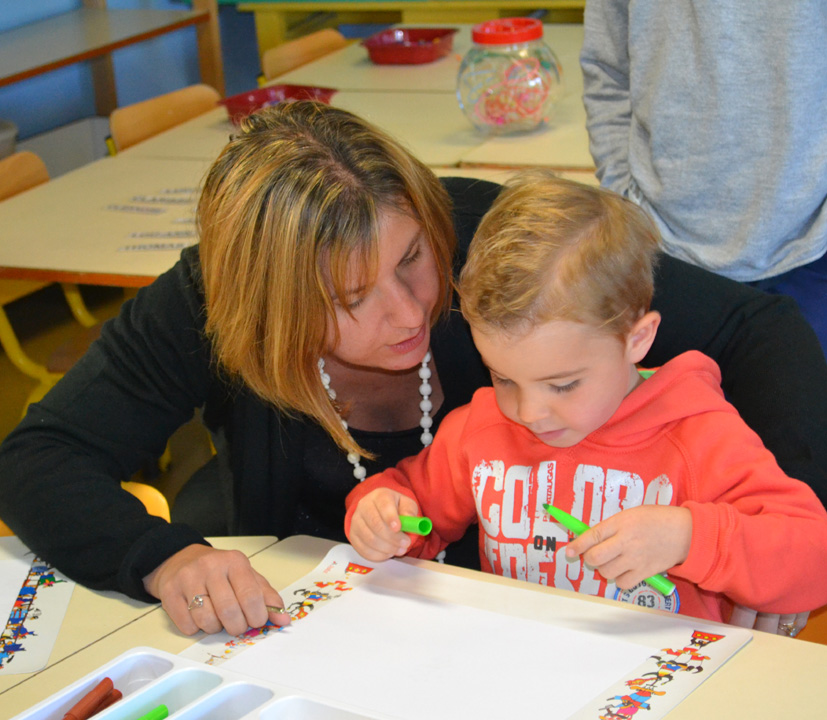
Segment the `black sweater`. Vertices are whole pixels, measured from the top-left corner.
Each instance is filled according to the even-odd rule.
[[[190,544],[206,542],[195,529],[147,515],[139,501],[121,489],[119,483],[161,453],[168,437],[200,407],[232,482],[231,533],[285,536],[318,526],[318,532],[339,539],[345,507],[331,500],[323,508],[308,502],[332,458],[342,464],[341,486],[328,497],[344,496],[353,484],[349,466],[333,443],[309,420],[281,416],[242,387],[234,386],[219,372],[204,334],[204,308],[197,248],[189,248],[174,267],[124,305],[120,315],[105,325],[101,338],[41,403],[31,406],[26,417],[0,447],[0,515],[33,551],[79,582],[93,588],[118,590],[132,597],[148,600],[141,579],[169,556]],[[653,306],[664,316],[658,336],[644,364],[653,367],[688,349],[700,349],[721,364],[726,395],[774,453],[785,472],[810,484],[824,503],[827,498],[827,366],[814,335],[791,300],[761,293],[664,255],[658,271]],[[459,313],[434,329],[432,351],[446,397],[438,417],[469,400],[475,388],[490,382]],[[474,228],[498,191],[496,184],[462,179],[446,179],[455,204],[455,221],[460,245],[455,268],[460,268]],[[368,471],[375,471],[418,449],[418,432],[393,436],[376,433],[358,434],[359,441],[382,456]]]

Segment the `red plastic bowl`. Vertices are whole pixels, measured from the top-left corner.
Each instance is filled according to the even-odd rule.
[[[370,59],[376,64],[422,64],[432,62],[447,55],[451,51],[453,44],[453,35],[458,31],[453,28],[389,28],[365,39],[361,44],[367,49]]]
[[[281,101],[295,99],[317,100],[328,104],[336,90],[330,88],[299,85],[272,85],[247,92],[233,95],[218,102],[225,106],[232,122],[237,124],[241,119],[258,110],[276,104]]]

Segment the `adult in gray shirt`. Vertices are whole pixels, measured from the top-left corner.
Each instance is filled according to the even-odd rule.
[[[827,7],[823,0],[801,0],[790,5],[772,0],[588,0],[585,12],[585,39],[581,57],[591,150],[602,184],[636,201],[654,217],[669,254],[731,278],[794,297],[817,332],[823,348],[827,349],[827,100]]]

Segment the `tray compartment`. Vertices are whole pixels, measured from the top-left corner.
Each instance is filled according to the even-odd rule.
[[[169,672],[175,666],[170,659],[148,652],[137,652],[118,659],[75,684],[59,695],[52,697],[23,714],[16,716],[28,720],[51,720],[56,717],[61,719],[65,713],[100,682],[105,677],[112,679],[115,688],[123,692],[123,698],[117,705],[122,704],[127,698]]]
[[[223,687],[184,712],[175,720],[235,720],[247,715],[274,697],[274,693],[270,688],[245,682],[234,682]]]
[[[100,715],[101,720],[133,720],[147,713],[162,704],[167,706],[170,716],[212,691],[223,682],[222,676],[214,672],[192,668],[177,670],[129,698],[124,698]]]

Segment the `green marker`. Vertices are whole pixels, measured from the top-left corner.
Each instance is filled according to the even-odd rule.
[[[566,528],[578,536],[590,529],[588,525],[569,514],[549,504],[544,504],[543,506],[547,513]],[[662,575],[656,575],[645,579],[647,584],[665,596],[667,596],[674,592],[676,585]]]
[[[432,522],[428,517],[423,517],[400,515],[401,529],[403,532],[426,536],[432,531]]]
[[[163,720],[168,717],[169,713],[168,706],[161,704],[135,720]]]

